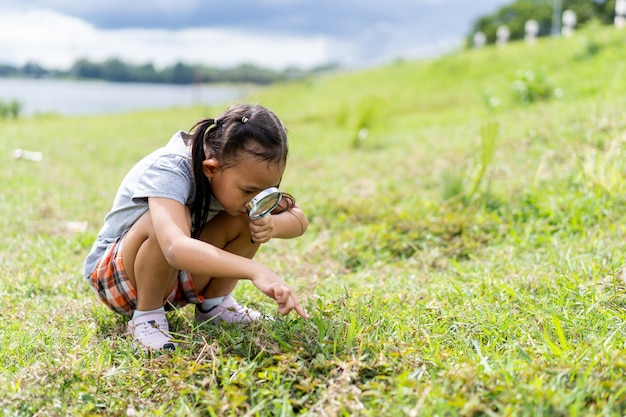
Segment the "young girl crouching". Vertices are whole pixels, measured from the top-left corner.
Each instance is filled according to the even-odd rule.
[[[260,245],[274,238],[293,238],[304,234],[308,224],[306,216],[290,195],[284,194],[280,204],[268,215],[252,221],[248,214],[249,203],[260,191],[279,186],[286,166],[288,150],[285,128],[273,112],[261,106],[241,104],[231,107],[218,117],[201,120],[192,128],[191,133],[178,131],[166,145],[142,159],[131,169],[123,180],[97,239],[85,261],[83,272],[101,301],[117,313],[130,317],[128,331],[144,350],[175,349],[165,313],[166,309],[178,308],[190,303],[195,304],[195,317],[198,322],[226,323],[244,323],[262,318],[260,313],[239,304],[230,294],[240,279],[248,279],[262,292],[277,301],[279,314],[288,314],[292,309],[304,318],[309,318],[293,291],[283,279],[263,265],[252,260]]]

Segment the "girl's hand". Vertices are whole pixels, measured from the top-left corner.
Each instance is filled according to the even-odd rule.
[[[295,310],[300,316],[306,319],[311,317],[300,305],[294,292],[281,278],[265,267],[260,267],[251,279],[252,283],[263,293],[276,301],[278,305],[278,310],[280,314],[284,315],[288,314],[291,310]]]
[[[254,243],[265,243],[269,241],[273,236],[274,230],[274,224],[273,219],[271,214],[269,214],[257,220],[250,220],[249,225],[251,234],[251,238]]]

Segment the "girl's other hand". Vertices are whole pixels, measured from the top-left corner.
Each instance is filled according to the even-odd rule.
[[[269,241],[273,236],[274,230],[274,224],[273,219],[271,214],[269,214],[257,220],[250,220],[249,225],[251,234],[251,238],[254,243],[265,243]]]

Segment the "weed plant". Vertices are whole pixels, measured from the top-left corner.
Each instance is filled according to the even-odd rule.
[[[83,118],[39,117],[0,121],[1,182],[0,253],[0,414],[11,416],[106,415],[237,416],[459,415],[464,416],[623,416],[626,412],[626,284],[624,270],[626,207],[626,32],[599,27],[568,38],[541,39],[534,45],[512,43],[508,47],[459,52],[429,62],[403,62],[359,72],[334,74],[262,90],[249,99],[274,108],[290,130],[291,156],[282,188],[295,195],[310,217],[311,228],[302,239],[268,242],[257,257],[292,283],[312,316],[307,322],[292,315],[244,327],[195,325],[190,307],[168,316],[181,347],[176,353],[148,356],[135,353],[125,334],[125,321],[99,304],[79,271],[121,178],[137,159],[164,143],[176,129],[189,128],[199,117],[215,115],[223,109],[200,107]],[[519,70],[540,72],[563,91],[563,96],[523,102],[510,95],[511,84]],[[275,306],[245,281],[236,289],[238,300],[275,316]],[[13,148],[43,151],[41,163],[10,159]],[[75,231],[75,222],[88,222],[87,230]]]

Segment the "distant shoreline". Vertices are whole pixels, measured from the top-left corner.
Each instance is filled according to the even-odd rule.
[[[14,100],[20,103],[22,116],[32,116],[44,114],[56,114],[66,116],[91,115],[121,113],[136,110],[191,106],[200,104],[213,105],[240,99],[254,91],[255,86],[248,84],[195,84],[187,85],[128,82],[113,82],[98,80],[78,80],[47,78],[14,78],[0,77],[0,101],[9,102]]]

